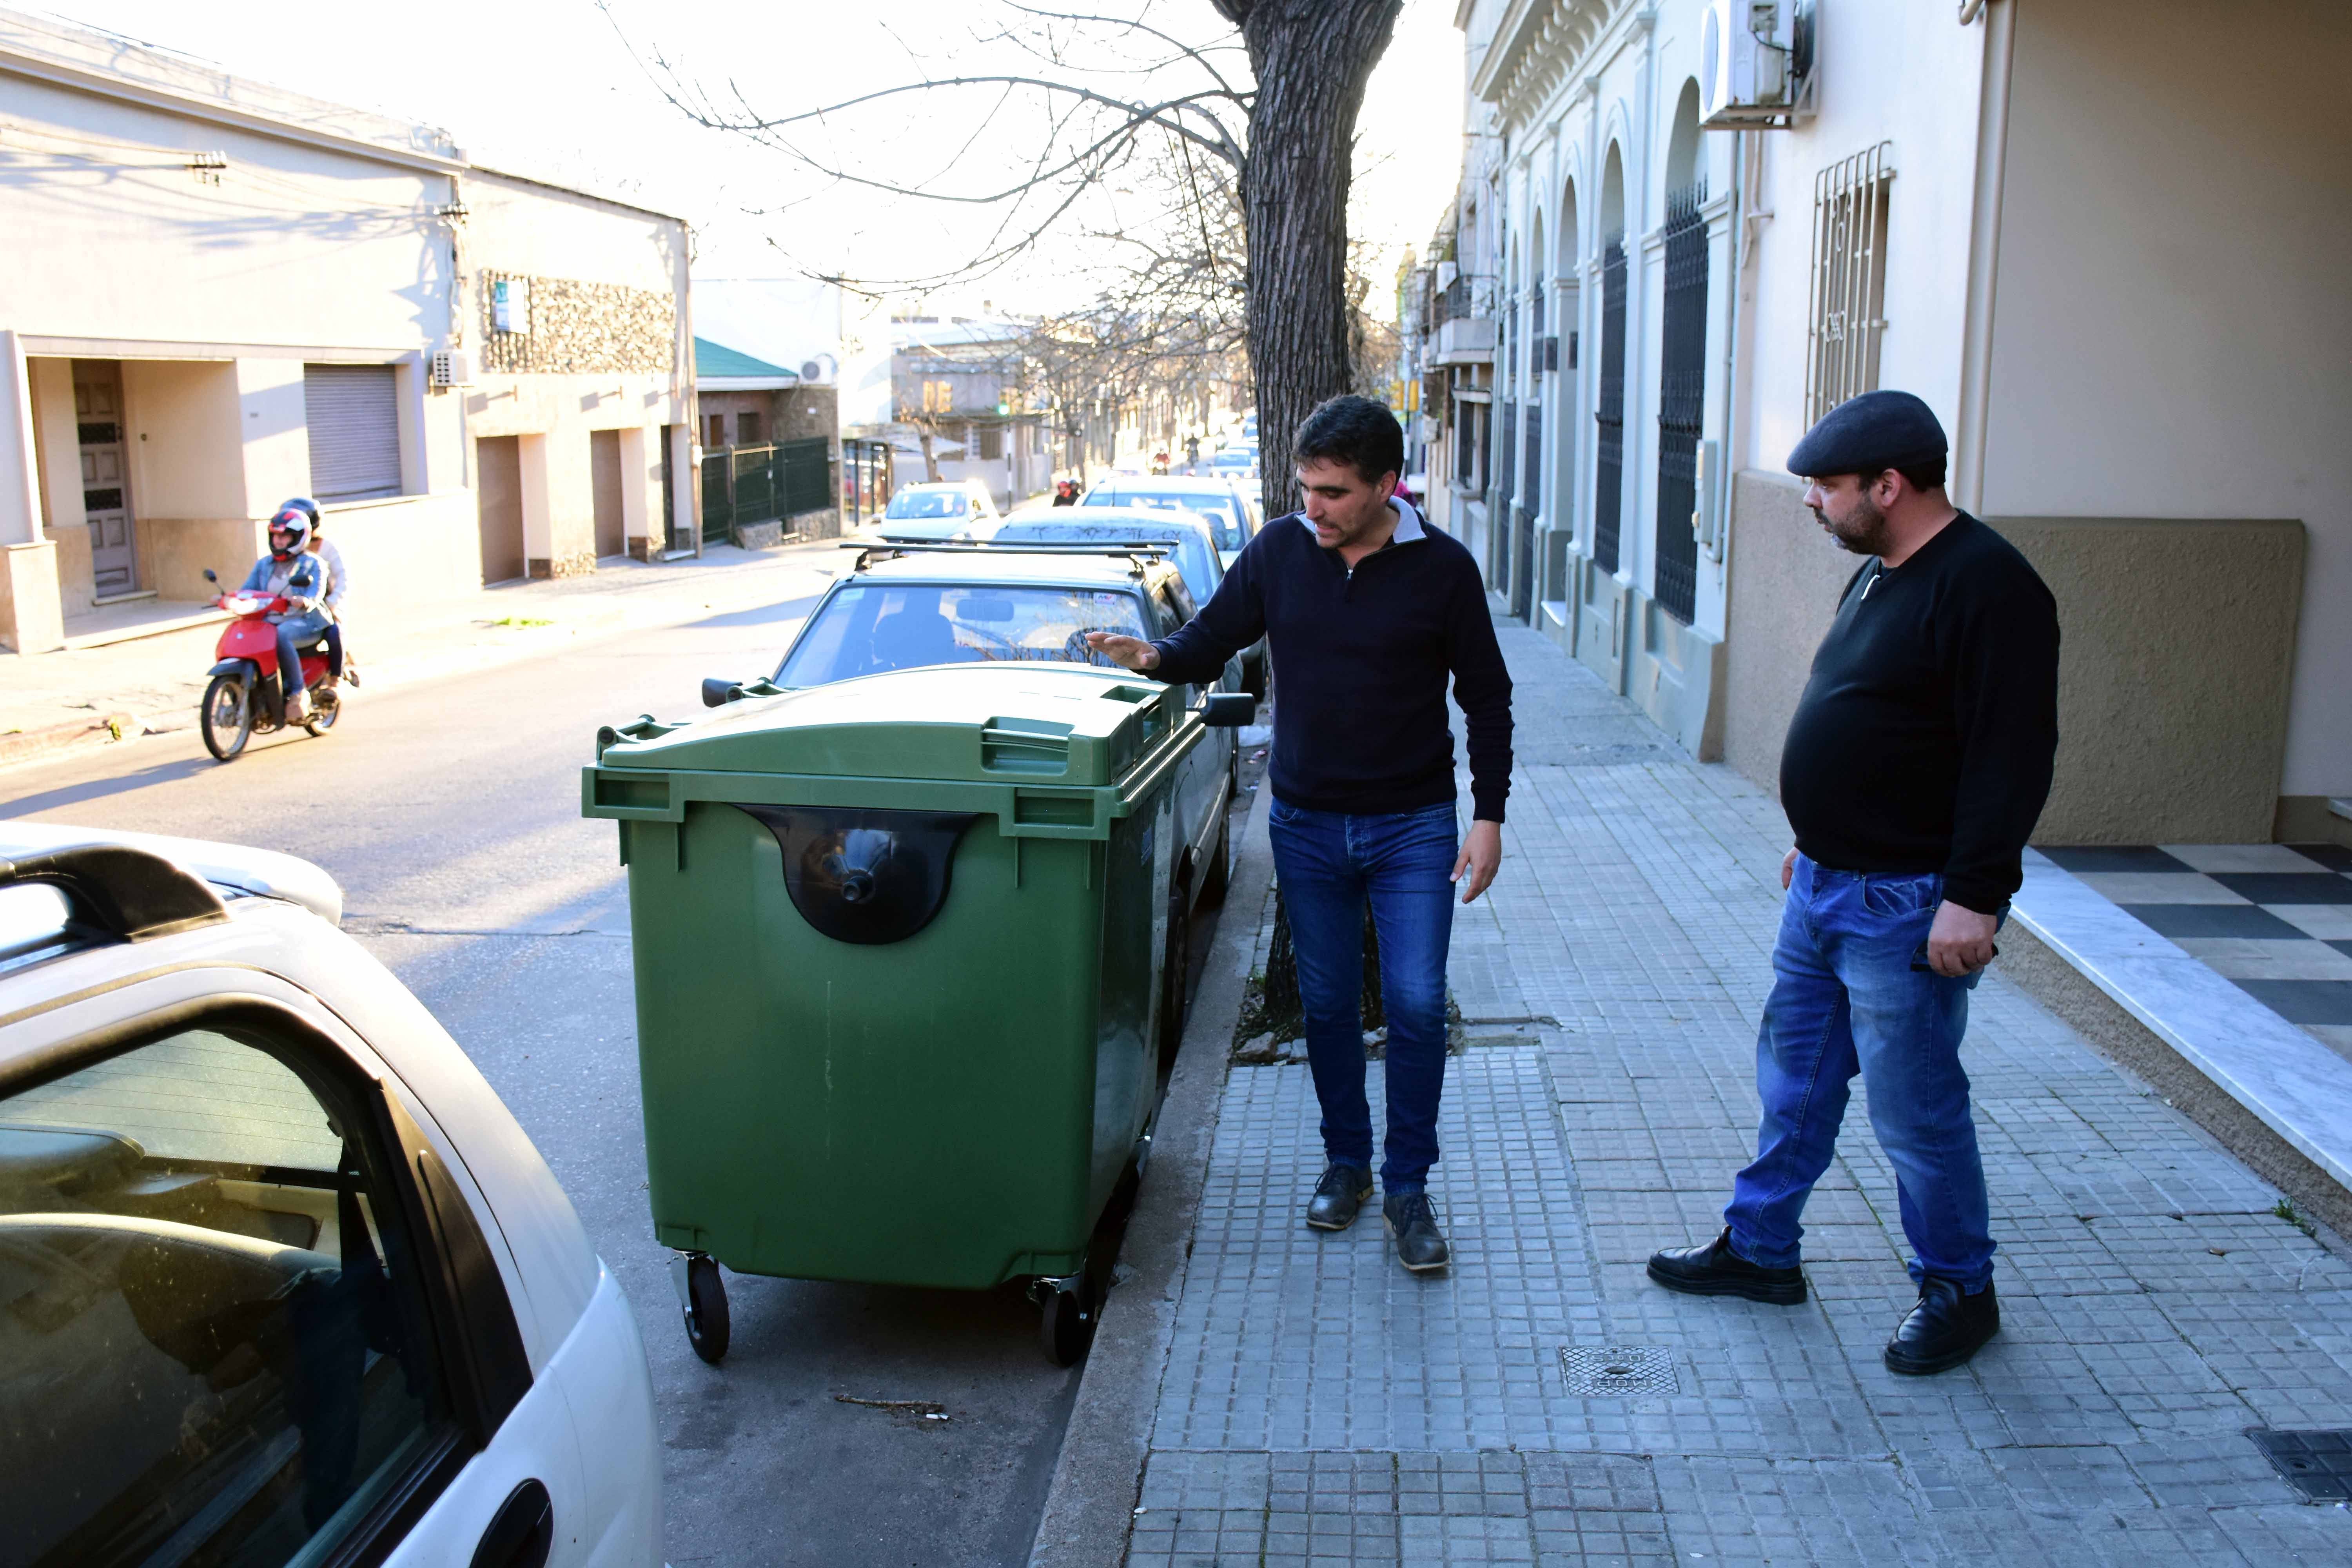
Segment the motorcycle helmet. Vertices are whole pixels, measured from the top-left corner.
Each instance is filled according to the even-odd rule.
[[[273,559],[282,562],[293,561],[303,553],[307,547],[312,528],[311,519],[299,506],[289,503],[275,512],[268,524],[269,542]],[[290,542],[281,549],[278,542],[279,533],[290,534]]]
[[[307,496],[296,496],[282,502],[278,510],[297,510],[306,514],[314,531],[319,528],[321,520],[320,510],[316,502]]]

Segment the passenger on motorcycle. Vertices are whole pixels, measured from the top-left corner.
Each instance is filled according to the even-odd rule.
[[[289,728],[305,722],[310,716],[310,704],[301,674],[300,647],[320,641],[330,625],[323,604],[328,589],[329,563],[305,552],[312,532],[310,519],[299,506],[282,507],[269,521],[269,554],[257,561],[238,591],[285,598],[288,611],[268,616],[276,634],[280,689],[284,696],[285,724]]]
[[[306,497],[294,497],[281,504],[280,512],[292,509],[301,510],[310,521],[310,552],[324,561],[328,569],[328,584],[322,602],[329,618],[324,637],[330,669],[323,685],[333,689],[344,673],[344,657],[341,606],[350,583],[344,563],[335,544],[324,537],[322,520],[315,501]]]

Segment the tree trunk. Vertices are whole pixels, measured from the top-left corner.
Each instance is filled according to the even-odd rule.
[[[1268,517],[1287,513],[1299,504],[1291,443],[1297,425],[1317,404],[1349,387],[1349,315],[1345,279],[1354,129],[1370,74],[1388,46],[1403,0],[1219,0],[1219,9],[1242,26],[1255,78],[1248,154],[1239,181],[1247,235],[1246,331],[1256,392],[1263,490]]]

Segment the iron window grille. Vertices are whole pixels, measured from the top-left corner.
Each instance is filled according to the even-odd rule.
[[[1805,415],[1808,426],[1843,401],[1877,386],[1884,321],[1885,242],[1891,181],[1891,142],[1884,142],[1825,169],[1816,177]]]
[[[1494,465],[1495,495],[1498,510],[1511,503],[1514,493],[1515,447],[1517,437],[1518,409],[1516,404],[1506,403],[1502,408],[1496,433],[1498,437]]]
[[[1697,509],[1696,466],[1704,408],[1709,258],[1706,221],[1699,211],[1706,195],[1701,182],[1670,194],[1664,236],[1664,275],[1661,346],[1658,479],[1655,520],[1655,598],[1664,611],[1687,626],[1695,615],[1696,545],[1693,517]]]
[[[1602,260],[1602,338],[1596,412],[1597,437],[1593,548],[1595,565],[1612,574],[1619,566],[1622,479],[1627,260],[1622,230],[1607,239]]]

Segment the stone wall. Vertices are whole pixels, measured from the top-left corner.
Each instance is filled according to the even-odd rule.
[[[676,300],[670,294],[607,284],[484,270],[478,290],[481,340],[481,370],[496,374],[588,374],[625,373],[667,374],[673,370],[676,353]],[[529,285],[529,332],[495,331],[494,284],[520,278]]]

